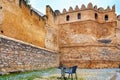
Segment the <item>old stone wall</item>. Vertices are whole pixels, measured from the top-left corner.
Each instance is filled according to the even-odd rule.
[[[83,21],[90,20],[97,21],[101,23],[104,23],[105,21],[104,17],[106,16],[104,15],[108,15],[109,16],[109,20],[106,22],[111,22],[115,20],[116,17],[114,12],[100,13],[96,11],[92,10],[84,10],[84,11],[70,12],[63,14],[62,14],[57,17],[57,21],[55,21],[59,24],[68,23],[79,21]],[[70,16],[70,20],[68,21],[66,21],[66,16],[69,15]],[[81,14],[81,18],[79,20],[78,17],[79,12]],[[95,13],[98,14],[98,18],[96,20],[95,17]],[[113,17],[110,17],[111,16]]]
[[[90,3],[86,6],[83,4],[80,9],[77,5],[74,11],[72,7],[71,6],[67,12],[65,8],[61,14],[58,10],[53,11],[51,7],[48,4],[46,7],[46,15],[41,15],[41,13],[40,12],[25,4],[26,3],[22,0],[0,0],[0,34],[8,36],[37,46],[51,50],[57,52],[61,52],[61,61],[63,64],[71,66],[74,63],[80,67],[85,68],[90,68],[117,67],[120,65],[119,62],[120,56],[119,52],[120,46],[120,40],[119,36],[120,32],[120,24],[119,15],[116,20],[115,8],[115,4],[111,9],[108,5],[107,9],[103,9],[102,7],[98,8]],[[0,58],[1,60],[1,71],[23,70],[42,69],[44,64],[46,68],[47,63],[49,68],[50,67],[55,64],[55,65],[58,64],[54,62],[53,59],[58,59],[54,57],[57,55],[53,52],[28,45],[23,44],[18,42],[2,38],[1,37],[1,41],[0,45],[3,47],[0,47],[2,56],[4,56]],[[69,16],[69,20],[67,22],[66,17]],[[51,63],[52,64],[48,64],[49,62],[49,58]],[[80,14],[79,19],[78,18],[78,14]],[[27,61],[31,59],[31,62]],[[39,63],[43,63],[39,65],[38,66]]]
[[[120,15],[118,15],[117,18],[117,28],[120,28]]]
[[[117,47],[120,48],[120,15],[118,15],[117,18],[117,23],[116,34],[117,40],[116,38],[117,42]]]
[[[120,64],[120,48],[118,44],[119,40],[119,32],[117,28],[117,23],[115,14],[114,10],[105,12],[106,11],[102,8],[100,8],[96,10],[88,9],[74,11],[74,10],[70,12],[70,8],[68,12],[65,12],[59,15],[58,14],[57,20],[58,18],[59,33],[59,37],[60,55],[61,53],[60,62],[64,65],[71,66],[76,65],[81,68],[118,68]],[[77,19],[77,14],[80,13],[81,13],[81,18],[79,19]],[[107,21],[105,21],[105,15],[107,15],[109,16]],[[95,13],[99,14],[97,19],[95,19]],[[66,21],[66,16],[69,15],[69,21]]]
[[[114,68],[119,67],[120,63],[120,50],[119,46],[115,45],[118,43],[119,39],[118,35],[118,29],[117,32],[117,36],[116,33],[116,25],[117,25],[116,21],[112,22],[100,23],[95,21],[89,20],[91,21],[83,21],[68,23],[64,24],[60,24],[59,27],[59,41],[61,57],[60,58],[61,61],[60,62],[64,65],[71,66],[76,65],[81,68]]]
[[[120,28],[116,28],[116,34],[117,40],[117,44],[120,44]]]
[[[87,45],[100,45],[102,44],[98,41],[101,40],[105,39],[109,40],[107,39],[111,40],[110,44],[115,44],[116,42],[116,38],[115,34],[116,36],[115,30],[116,26],[116,22],[110,22],[109,24],[109,22],[102,24],[95,21],[78,21],[80,22],[75,22],[67,24],[60,24],[59,27],[59,44],[60,46],[69,45],[67,46],[72,45],[80,45],[78,44]]]
[[[80,9],[77,5],[74,10],[72,7],[71,8],[70,6],[68,10],[64,9],[63,8],[63,12],[58,14],[56,22],[57,24],[61,24],[74,22],[81,21],[91,20],[100,22],[101,23],[110,22],[115,21],[116,17],[115,11],[115,7],[113,4],[112,9],[108,6],[107,9],[101,8],[103,7],[97,8],[97,6],[93,6],[92,3],[89,3],[87,7],[83,4]],[[109,19],[106,21],[105,19],[105,15],[107,15]],[[66,17],[69,16],[69,21],[66,20]],[[79,20],[78,18],[78,14],[80,14],[79,16]]]
[[[19,71],[23,71],[38,70],[47,68],[56,67],[59,65],[59,55],[55,52],[49,50],[34,46],[30,44],[21,42],[19,41],[14,40],[16,39],[10,39],[2,36],[1,38],[0,36],[0,73],[13,72]]]
[[[46,33],[45,26],[45,22],[44,17],[38,14],[37,12],[33,11],[31,13],[30,7],[26,5],[23,1],[24,0],[11,0],[13,1],[7,0],[0,0],[0,7],[1,5],[2,9],[0,9],[0,34],[8,36],[16,39],[21,40],[25,42],[31,43],[31,44],[39,46],[44,48],[45,46],[45,37]],[[18,5],[22,4],[21,5],[21,6]],[[20,3],[18,2],[21,1]]]
[[[76,46],[62,47],[61,50],[61,57],[60,55],[61,62],[63,65],[72,66],[76,65],[81,68],[119,68],[120,64],[120,49],[119,49],[114,46],[94,46],[90,45],[92,46],[88,45],[90,46]]]
[[[56,16],[54,12],[48,4],[46,7],[46,17],[47,15],[46,24],[46,29],[45,27],[46,31],[45,42],[45,46],[48,50],[49,49],[56,51],[59,51],[58,38],[59,36],[58,35],[59,29],[58,31],[58,26],[55,24]]]

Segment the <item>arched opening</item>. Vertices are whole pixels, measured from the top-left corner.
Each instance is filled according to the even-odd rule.
[[[98,15],[99,14],[95,13],[95,19],[98,19]]]
[[[78,13],[77,18],[80,19],[81,19],[81,15],[82,14]]]
[[[108,15],[105,15],[105,21],[108,21]]]
[[[70,20],[70,16],[68,14],[66,17],[66,21],[69,21]]]

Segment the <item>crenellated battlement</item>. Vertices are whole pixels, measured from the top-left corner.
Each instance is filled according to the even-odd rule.
[[[46,16],[34,8],[29,5],[26,4],[24,0],[20,0],[19,3],[19,5],[22,9],[24,7],[26,11],[27,9],[27,11],[31,16],[39,18],[37,19],[39,20],[44,20],[45,19],[44,16]]]
[[[61,13],[58,9],[57,12],[56,11],[54,12],[57,13],[57,19],[56,23],[61,24],[65,23],[69,23],[79,21],[90,21],[88,20],[96,21],[102,23],[111,22],[116,20],[115,7],[115,5],[111,6],[113,7],[111,9],[109,5],[105,10],[103,7],[97,7],[95,4],[95,6],[91,3],[89,3],[86,7],[83,3],[79,9],[79,7],[77,4],[75,8],[73,8],[70,6],[68,10],[65,9],[65,7]]]
[[[118,15],[117,17],[117,21],[118,19],[120,22],[120,15]]]
[[[87,10],[94,10],[101,13],[111,12],[111,11],[115,12],[115,5],[112,6],[112,10],[109,5],[105,10],[103,7],[99,7],[99,8],[95,5],[94,7],[92,3],[89,3],[86,7],[83,3],[79,9],[78,5],[76,5],[76,7],[74,9],[70,6],[68,10],[68,11],[64,8],[61,14],[69,13],[78,11]]]

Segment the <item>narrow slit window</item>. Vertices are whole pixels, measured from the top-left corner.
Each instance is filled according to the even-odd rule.
[[[1,32],[2,33],[3,33],[2,29]]]
[[[80,19],[81,19],[81,15],[82,14],[78,13],[77,18]]]
[[[2,6],[0,6],[0,9],[2,9]]]
[[[108,21],[108,15],[105,15],[105,21]]]
[[[97,21],[98,18],[98,14],[96,12],[95,14],[95,18]]]
[[[66,21],[69,21],[70,20],[70,16],[68,14],[66,17]]]

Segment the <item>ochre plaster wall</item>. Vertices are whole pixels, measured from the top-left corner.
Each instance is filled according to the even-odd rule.
[[[47,6],[46,7],[46,17],[47,15],[46,24],[46,30],[45,43],[45,47],[48,49],[50,49],[55,51],[59,51],[58,38],[59,37],[58,34],[59,29],[58,31],[58,26],[59,25],[55,24],[56,16],[54,12],[49,5]]]
[[[109,39],[113,41],[111,42],[112,44],[116,43],[115,29],[117,24],[116,24],[115,20],[114,22],[101,23],[94,21],[81,21],[79,22],[75,22],[71,23],[61,24],[59,26],[59,35],[60,33],[59,38],[60,36],[59,40],[60,46],[64,45],[77,44],[75,45],[81,44],[86,45],[84,44],[92,45],[99,44],[98,40],[101,39]]]
[[[60,58],[62,63],[66,65],[72,66],[73,64],[71,63],[75,62],[80,68],[79,62],[83,61],[84,63],[86,62],[94,68],[110,67],[110,65],[114,65],[111,67],[117,67],[120,65],[119,56],[120,58],[119,51],[120,47],[119,43],[120,41],[119,37],[120,29],[119,31],[120,22],[116,17],[115,10],[115,6],[113,6],[111,10],[108,6],[108,9],[98,8],[90,3],[89,3],[87,7],[86,8],[83,4],[80,10],[77,6],[74,11],[70,6],[70,9],[67,11],[64,9],[63,13],[56,12],[52,10],[51,6],[46,6],[46,15],[42,16],[39,15],[33,11],[31,13],[30,8],[30,7],[26,5],[22,2],[20,7],[18,0],[14,0],[17,2],[11,2],[7,0],[1,0],[0,2],[0,6],[2,6],[2,9],[0,9],[0,34],[4,35],[24,41],[32,44],[35,45],[55,51],[60,52],[62,58]],[[77,14],[80,13],[81,15],[81,19],[77,19]],[[69,15],[71,20],[67,21],[66,20],[66,16]],[[97,19],[95,19],[95,13],[99,14]],[[108,15],[108,20],[105,21],[105,15]],[[64,59],[68,57],[69,57],[68,62]],[[99,63],[101,64],[96,65],[93,66],[93,63],[96,64]],[[116,59],[115,64],[112,63],[114,63],[114,59]],[[103,43],[106,42],[108,39],[108,43]],[[88,55],[92,56],[91,57],[90,59]],[[107,59],[111,57],[111,60]],[[83,53],[84,54],[86,55],[84,57]],[[81,57],[82,55],[83,57],[82,59]],[[106,61],[106,63],[102,62]],[[104,40],[101,42],[99,41]],[[91,69],[91,66],[87,66],[90,67]],[[20,1],[24,1],[22,0],[20,0]],[[70,61],[73,60],[73,62]],[[76,61],[77,58],[77,63]],[[95,61],[96,61],[98,62],[94,62]],[[105,64],[107,65],[102,65]],[[80,57],[79,56],[80,53]]]
[[[71,66],[76,65],[81,68],[112,68],[119,67],[120,63],[120,56],[119,52],[120,52],[118,44],[119,40],[118,41],[119,37],[117,34],[118,31],[116,29],[118,24],[116,20],[116,16],[114,8],[114,5],[111,11],[108,7],[106,10],[102,8],[95,9],[95,8],[88,9],[89,7],[82,9],[82,8],[76,11],[77,10],[72,10],[72,8],[69,9],[69,11],[65,11],[65,10],[57,16],[56,24],[58,24],[59,30],[59,41],[60,53],[61,55],[60,60],[63,65]],[[77,19],[77,14],[80,13],[81,15],[81,19]],[[97,19],[95,19],[95,13],[99,14]],[[69,21],[66,21],[66,16],[69,15]],[[108,20],[105,20],[105,15],[108,15]]]
[[[32,11],[32,15],[30,14],[30,10],[22,1],[21,6],[22,7],[19,7],[18,0],[15,2],[11,2],[7,1],[4,2],[4,0],[0,0],[0,4],[2,7],[2,21],[0,25],[0,32],[1,30],[0,34],[8,36],[14,38],[30,43],[41,47],[45,47],[45,36],[46,32],[45,27],[45,21],[42,17],[37,14],[33,12]]]

